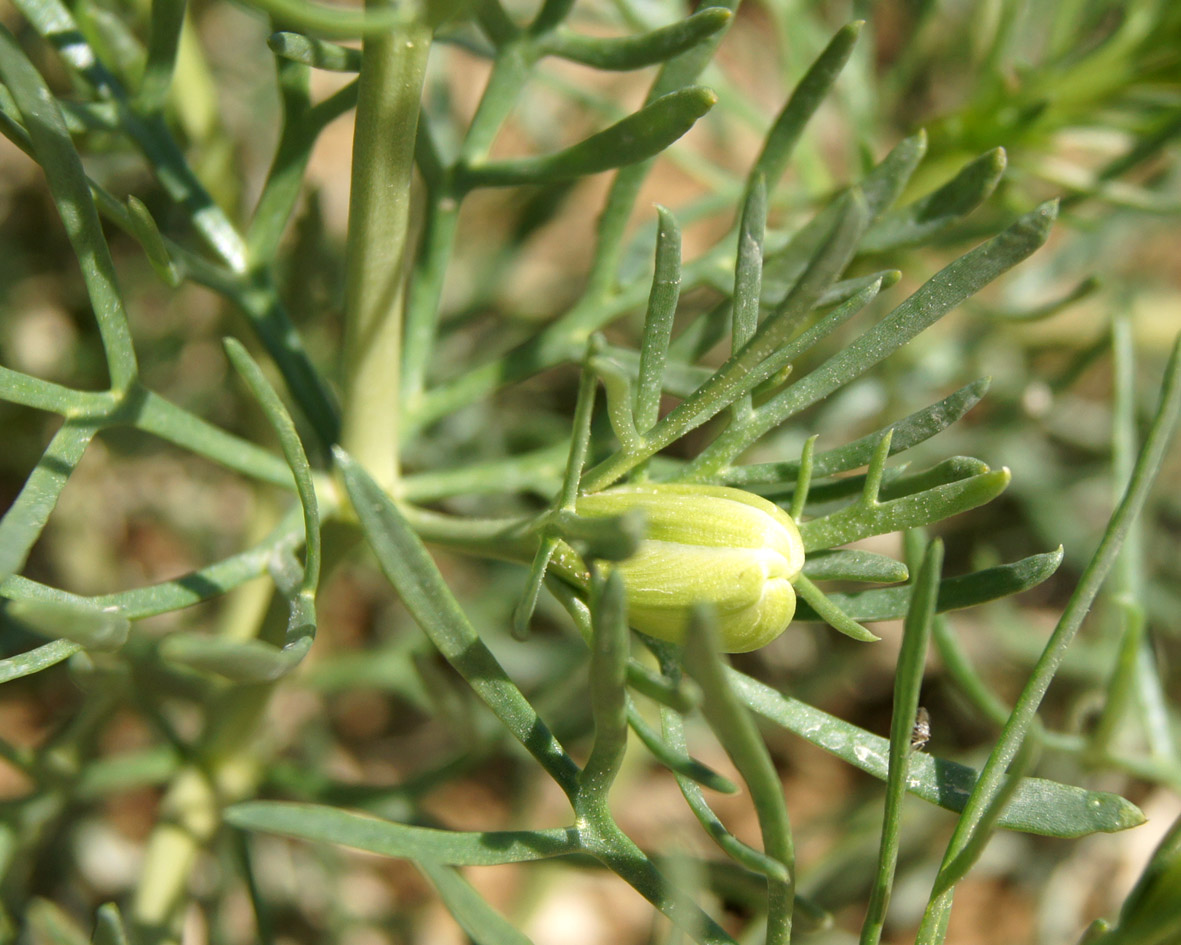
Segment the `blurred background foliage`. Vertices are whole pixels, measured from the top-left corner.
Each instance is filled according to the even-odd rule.
[[[1103,528],[1119,485],[1113,465],[1113,339],[1123,332],[1135,360],[1130,402],[1141,422],[1155,403],[1164,358],[1181,317],[1181,4],[1100,0],[834,3],[752,0],[744,5],[704,80],[720,104],[661,160],[635,207],[635,266],[649,264],[657,200],[683,220],[688,259],[728,227],[744,171],[778,107],[835,29],[855,16],[869,21],[847,70],[809,128],[771,211],[773,232],[789,233],[904,136],[925,127],[929,151],[903,202],[939,187],[970,159],[1003,146],[1008,169],[986,205],[909,256],[888,255],[911,290],[941,264],[1044,198],[1062,196],[1063,214],[1049,244],[1005,279],[809,415],[809,427],[856,438],[982,375],[993,378],[988,398],[923,456],[972,455],[1013,470],[1013,484],[1001,499],[945,528],[949,574],[1065,545],[1064,568],[1036,592],[953,618],[978,671],[1003,700],[1014,695]],[[335,572],[321,593],[322,632],[299,684],[277,692],[265,738],[276,757],[262,790],[334,799],[394,817],[425,811],[450,828],[560,823],[564,801],[472,703],[362,557]],[[28,576],[84,595],[123,589],[181,574],[244,546],[272,522],[279,495],[134,431],[106,432],[90,448],[29,561]],[[567,185],[476,192],[464,205],[455,259],[445,286],[439,378],[529,337],[578,298],[606,175]],[[1125,793],[1150,815],[1148,827],[1074,843],[1003,833],[958,896],[949,943],[1073,942],[1094,915],[1113,914],[1159,834],[1181,811],[1176,763],[1149,771],[1092,770],[1083,756],[1049,747],[1041,765],[1046,776]],[[92,734],[89,791],[24,867],[25,889],[84,915],[131,888],[169,760],[166,732],[192,733],[197,712],[180,691],[142,715],[124,710]],[[277,134],[278,104],[264,18],[236,4],[194,2],[167,116],[204,184],[238,220],[256,200]],[[7,142],[0,142],[0,361],[15,369],[85,389],[105,386],[104,361],[86,296],[38,168]],[[463,938],[411,865],[259,838],[252,871],[272,905],[266,921],[281,940],[449,943]],[[133,241],[108,231],[148,385],[212,422],[256,440],[264,422],[235,392],[219,339],[240,316],[205,288],[163,286]],[[778,730],[767,730],[797,831],[802,890],[835,915],[835,927],[806,941],[844,943],[858,921],[879,838],[879,784]],[[444,573],[489,644],[564,740],[584,744],[592,725],[580,684],[584,654],[570,647],[559,607],[543,599],[537,634],[524,647],[507,636],[525,569],[439,554]],[[286,236],[282,293],[321,367],[338,347],[351,126],[346,118],[329,125],[315,150],[298,219]],[[470,872],[473,883],[539,943],[647,942],[650,909],[609,874],[535,864]],[[578,374],[552,369],[418,431],[405,453],[409,473],[546,446],[568,430]],[[745,670],[872,731],[887,732],[894,650],[861,647],[817,627],[795,626],[768,648],[735,661]],[[493,155],[546,151],[572,142],[637,106],[647,81],[547,59],[498,139]],[[1181,453],[1174,447],[1134,543],[1153,645],[1175,710],[1181,678]],[[1042,712],[1049,726],[1065,733],[1088,733],[1118,649],[1117,606],[1104,600],[1075,646]],[[9,683],[0,692],[0,727],[11,742],[32,746],[87,718],[78,711],[99,662]],[[479,35],[460,28],[433,49],[425,100],[442,148],[470,118],[489,69]],[[909,809],[889,941],[908,941],[953,818],[918,805]],[[932,716],[932,753],[978,761],[996,730],[932,659],[923,699]],[[686,812],[665,773],[636,764],[616,788],[622,826],[643,844],[681,837]],[[237,881],[242,853],[229,838],[201,863],[195,879],[211,941],[250,941],[248,906]],[[166,231],[182,224],[136,155],[97,128],[80,136],[88,172],[115,193],[138,194]],[[143,0],[94,0],[74,6],[90,41],[131,77],[142,65]],[[0,509],[12,501],[58,420],[0,402]],[[583,31],[610,34],[672,22],[687,11],[668,0],[579,0],[573,17]],[[249,592],[148,621],[163,630],[210,626],[252,606]],[[530,508],[527,493],[450,499],[449,511],[487,515]],[[788,427],[759,446],[761,460],[797,456],[809,430]],[[738,836],[758,836],[742,796],[716,805]],[[25,48],[61,93],[69,81],[41,45]],[[705,288],[683,298],[678,320],[709,309],[717,299]],[[25,791],[17,770],[0,761],[0,799]],[[32,645],[11,622],[0,629],[5,655]],[[609,330],[634,344],[642,312]],[[341,77],[315,72],[317,98],[341,87]],[[1141,747],[1135,727],[1118,735],[1129,756]],[[740,917],[746,892],[737,884],[725,904]],[[0,16],[21,37],[27,28],[8,8]],[[303,769],[323,771],[324,784],[308,785]],[[703,757],[727,773],[724,754]]]

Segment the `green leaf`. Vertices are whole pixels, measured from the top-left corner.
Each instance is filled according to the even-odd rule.
[[[661,63],[687,50],[727,27],[732,16],[731,10],[719,7],[707,7],[679,22],[639,35],[615,38],[585,36],[561,26],[540,44],[541,54],[557,56],[603,70],[632,70]]]
[[[752,718],[731,687],[727,674],[728,664],[718,651],[717,631],[712,618],[699,608],[689,624],[683,658],[686,671],[700,684],[703,696],[702,713],[747,785],[756,811],[765,855],[785,868],[786,880],[768,875],[767,907],[767,945],[786,945],[791,938],[794,897],[795,857],[793,838],[781,782],[768,748]]]
[[[983,155],[967,165],[950,181],[930,194],[906,206],[885,214],[865,235],[860,247],[862,253],[881,253],[900,248],[927,243],[975,209],[992,193],[1007,167],[1004,149],[998,148]]]
[[[182,282],[182,275],[180,269],[171,256],[155,221],[147,207],[136,196],[129,196],[127,200],[128,219],[135,237],[144,250],[149,262],[162,281],[170,288],[176,289]]]
[[[642,715],[629,704],[628,709],[628,724],[656,761],[677,775],[720,793],[733,794],[739,790],[735,784],[698,760],[674,748],[662,739],[660,735],[645,722]],[[630,683],[633,669],[642,665],[632,661],[628,665]]]
[[[253,801],[233,805],[225,811],[225,821],[241,829],[265,832],[312,841],[338,844],[384,856],[458,866],[484,866],[523,862],[571,854],[580,850],[577,830],[572,827],[532,831],[463,832],[408,825],[326,806],[285,802]]]
[[[144,64],[137,95],[137,106],[145,113],[159,112],[164,106],[173,78],[185,17],[186,3],[182,0],[157,0],[151,4],[150,28],[146,60]]]
[[[103,651],[117,651],[126,642],[130,629],[130,620],[116,608],[104,608],[77,602],[21,600],[9,604],[6,614],[43,636],[68,640],[88,649]]]
[[[85,598],[45,586],[29,579],[14,575],[0,582],[0,595],[12,599],[62,600],[87,601],[99,607],[118,606],[128,618],[133,620],[183,608],[219,595],[265,573],[274,555],[285,546],[294,546],[303,534],[297,518],[289,514],[265,540],[255,547],[185,575],[153,585],[122,592]]]
[[[838,607],[805,575],[799,574],[793,583],[798,598],[797,613],[800,604],[807,604],[811,612],[816,614],[821,620],[837,631],[859,642],[878,642],[881,638],[862,626]]]
[[[114,903],[106,903],[97,910],[94,929],[91,940],[91,945],[128,945],[129,941],[118,906]]]
[[[691,86],[662,96],[616,124],[564,150],[543,156],[455,167],[455,188],[460,193],[479,187],[508,186],[526,184],[542,184],[571,179],[633,164],[655,156],[682,136],[716,103],[716,95],[710,90],[697,86]]]
[[[1063,552],[1061,547],[1055,551],[1031,556],[1016,562],[941,581],[936,608],[939,613],[970,607],[1023,592],[1041,583],[1056,571],[1063,558]],[[848,593],[833,593],[829,595],[831,601],[853,619],[864,622],[900,619],[907,613],[913,591],[912,585]],[[797,605],[795,619],[808,621],[822,619],[802,602]]]
[[[430,880],[448,911],[471,940],[482,945],[531,945],[530,940],[497,911],[491,907],[466,879],[453,868],[422,859],[417,865],[421,872]]]
[[[27,927],[35,939],[48,945],[87,945],[87,937],[79,928],[62,907],[47,899],[33,897],[27,908]]]
[[[863,466],[869,462],[877,445],[888,431],[891,435],[890,455],[895,455],[929,439],[961,418],[981,400],[988,389],[991,380],[984,378],[967,385],[946,398],[899,421],[842,446],[816,454],[813,458],[813,481]],[[723,474],[725,484],[746,488],[767,484],[794,482],[799,472],[799,460],[780,463],[756,464],[732,467]]]
[[[112,259],[79,156],[70,137],[56,99],[6,27],[0,26],[0,74],[20,111],[38,162],[44,171],[48,186],[75,254],[81,263],[82,274],[98,325],[113,389],[124,391],[134,382],[138,370],[130,331]]]
[[[943,544],[937,539],[927,546],[915,583],[915,593],[904,624],[903,637],[896,668],[890,734],[886,794],[878,860],[860,939],[861,945],[878,945],[892,891],[899,852],[902,823],[902,809],[914,748],[913,737],[935,606],[935,600],[943,559]]]
[[[306,36],[300,33],[280,31],[270,35],[267,40],[267,45],[277,55],[289,60],[322,70],[355,73],[361,71],[362,55],[359,49],[342,46],[338,44]]]
[[[733,455],[747,442],[762,435],[866,372],[933,324],[965,300],[1031,254],[1045,242],[1057,213],[1056,202],[1050,201],[1027,213],[1004,231],[945,267],[880,322],[757,411],[755,421],[739,436],[731,437],[725,452]],[[727,438],[724,433],[716,442],[720,445]]]
[[[987,503],[1004,491],[1012,477],[1008,469],[1000,469],[942,485],[897,499],[867,505],[857,502],[829,515],[803,523],[799,528],[807,551],[819,550],[846,544],[870,536],[933,523]]]
[[[287,25],[308,32],[334,38],[358,38],[383,34],[416,22],[416,13],[401,5],[367,8],[363,10],[327,4],[313,3],[308,0],[246,0],[246,5],[255,7]]]
[[[0,520],[0,582],[23,569],[28,554],[47,522],[69,478],[96,432],[96,428],[89,423],[67,420],[57,431],[16,498]]]
[[[1127,829],[1145,822],[1142,812],[1128,800],[1110,793],[1098,792],[1037,778],[1024,778],[999,822],[1000,827],[1046,836],[1069,838]],[[732,687],[753,711],[880,780],[886,780],[889,741],[790,697],[732,669],[728,671]],[[962,810],[978,774],[968,766],[923,754],[912,758],[906,790],[928,801],[955,812]]]
[[[108,393],[73,391],[69,388],[0,366],[0,400],[62,415],[77,413],[93,415],[110,411],[114,405],[111,397]]]
[[[278,395],[266,380],[261,370],[242,344],[232,337],[223,341],[230,360],[251,391],[277,435],[285,458],[291,470],[303,513],[305,537],[306,561],[299,590],[309,596],[314,594],[319,578],[321,551],[320,544],[320,519],[317,499],[310,466],[302,442],[291,418]]]
[[[340,472],[364,533],[382,569],[421,628],[453,667],[458,671],[509,731],[522,743],[570,797],[576,793],[579,773],[576,765],[476,633],[421,542],[391,500],[347,454],[337,448],[334,453]]]
[[[791,154],[806,124],[829,93],[837,78],[848,60],[864,22],[855,20],[838,31],[798,84],[768,133],[762,151],[751,170],[748,180],[762,175],[769,191],[773,191],[784,171]]]
[[[627,746],[628,700],[625,685],[630,647],[630,639],[622,578],[616,570],[604,579],[599,572],[592,573],[591,592],[592,627],[590,681],[590,699],[594,730],[592,748],[582,771],[576,805],[584,805],[605,804],[607,792],[619,772]]]
[[[843,550],[817,553],[805,559],[803,573],[812,580],[861,581],[875,583],[894,583],[907,580],[909,575],[905,564],[887,556],[866,551],[854,550]]]
[[[769,302],[782,297],[798,278],[817,246],[834,224],[839,205],[837,201],[831,201],[805,225],[793,234],[783,247],[769,249],[764,264],[763,300]],[[921,132],[902,141],[873,169],[857,185],[864,196],[870,225],[877,220],[902,192],[926,152],[926,135]]]
[[[938,486],[957,482],[987,473],[990,468],[982,461],[972,457],[955,456],[947,458],[929,469],[914,473],[893,478],[880,489],[879,499],[893,499],[928,491]]]
[[[672,327],[680,292],[681,276],[681,230],[674,215],[662,207],[658,207],[659,223],[657,237],[654,274],[646,312],[640,354],[634,415],[637,433],[643,434],[654,425],[659,416],[660,396],[664,386],[665,367]]]
[[[193,633],[175,633],[162,640],[159,653],[163,659],[202,672],[213,673],[235,682],[250,683],[271,682],[284,676],[297,666],[311,648],[313,642],[314,612],[309,613],[309,601],[298,595],[294,600],[288,627],[288,641],[282,649],[262,640],[236,640]]]
[[[66,640],[59,640],[45,644],[30,651],[0,660],[0,684],[36,673],[64,661],[82,649],[79,644]]]
[[[1177,336],[1170,354],[1158,406],[1120,502],[1111,517],[1101,539],[1018,698],[998,740],[993,747],[952,834],[936,883],[937,890],[946,878],[945,887],[928,904],[919,936],[926,939],[925,931],[939,928],[950,909],[954,889],[947,875],[956,869],[958,859],[977,845],[977,836],[987,832],[996,799],[1005,791],[1010,767],[1022,753],[1022,747],[1034,723],[1042,700],[1109,571],[1116,560],[1125,536],[1142,510],[1173,435],[1181,407],[1181,335]]]
[[[1181,935],[1181,897],[1177,894],[1181,886],[1181,818],[1178,818],[1162,838],[1122,906],[1118,923],[1110,933],[1095,940],[1098,945],[1169,945]]]

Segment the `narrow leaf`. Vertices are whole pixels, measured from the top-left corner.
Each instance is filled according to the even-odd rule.
[[[79,644],[62,639],[45,644],[30,651],[0,660],[0,684],[19,678],[34,674],[64,661],[82,649]]]
[[[68,640],[88,649],[103,651],[116,651],[126,642],[130,629],[130,620],[116,608],[100,608],[93,605],[73,602],[21,600],[12,602],[8,607],[6,614],[43,636]]]
[[[267,45],[278,56],[312,67],[327,71],[346,72],[355,73],[360,71],[362,59],[361,50],[292,32],[280,31],[270,35],[267,40]]]
[[[1045,836],[1078,837],[1097,832],[1114,832],[1139,825],[1145,818],[1136,806],[1118,795],[1093,791],[1038,778],[1027,778],[1022,781],[998,826]],[[732,687],[753,711],[880,780],[886,779],[889,742],[825,712],[794,699],[732,669],[728,671]],[[953,812],[962,810],[978,774],[964,765],[923,754],[912,758],[907,791]]]
[[[97,911],[94,929],[90,945],[128,945],[129,940],[118,906],[112,901],[99,907]]]
[[[359,465],[338,448],[334,455],[363,531],[384,573],[394,586],[409,611],[442,654],[463,677],[511,733],[523,744],[570,797],[577,792],[578,768],[525,697],[474,630],[423,545],[391,500]]]
[[[687,50],[727,27],[732,16],[731,11],[720,7],[707,7],[685,19],[644,34],[617,38],[587,36],[561,26],[541,44],[543,54],[552,55],[578,62],[598,69],[618,71],[637,69],[661,63]]]
[[[301,633],[292,634],[293,640],[282,649],[261,640],[237,640],[194,633],[173,633],[160,644],[160,655],[164,660],[202,672],[212,673],[236,682],[257,683],[274,681],[289,673],[304,657],[312,645],[312,634],[306,629]],[[295,626],[308,626],[305,620],[297,622]]]
[[[335,843],[384,856],[459,866],[482,866],[531,861],[579,852],[579,841],[575,828],[558,828],[535,831],[462,832],[408,825],[320,805],[281,802],[254,801],[236,804],[225,811],[225,821],[241,829],[259,831],[318,842]]]
[[[1057,213],[1057,204],[1051,201],[1026,214],[1004,231],[945,267],[885,318],[827,361],[759,409],[751,436],[760,436],[872,368],[989,283],[1029,256],[1045,242]]]
[[[763,292],[765,302],[780,298],[797,279],[817,246],[834,223],[837,207],[836,202],[830,202],[782,246],[768,253],[765,263]],[[926,135],[921,132],[902,141],[875,167],[858,184],[865,199],[870,223],[875,222],[898,198],[926,152]]]
[[[831,548],[874,535],[933,523],[987,503],[1004,491],[1012,477],[1008,469],[1000,469],[900,498],[865,506],[855,503],[829,515],[803,523],[799,528],[807,551]]]
[[[984,378],[967,385],[946,398],[899,421],[842,446],[816,454],[813,459],[813,480],[858,468],[868,463],[875,447],[887,431],[891,431],[891,455],[895,455],[927,440],[961,418],[980,401],[988,390],[990,379]],[[799,461],[730,467],[724,475],[725,484],[743,487],[794,480],[799,472]]]
[[[94,426],[67,420],[54,435],[35,468],[30,474],[16,498],[0,520],[0,581],[22,570],[29,552],[48,520],[68,479],[97,431]]]
[[[699,609],[690,621],[684,653],[685,668],[700,685],[703,693],[702,712],[747,785],[756,811],[765,855],[785,867],[786,880],[768,879],[767,904],[767,945],[786,945],[791,939],[794,898],[795,857],[792,833],[779,776],[766,745],[746,707],[741,704],[730,684],[726,662],[719,652],[715,628],[708,614]]]
[[[477,942],[481,945],[531,945],[530,939],[521,932],[489,904],[456,869],[428,860],[420,860],[417,864],[420,871],[430,880],[448,911],[472,942]]]
[[[948,183],[915,202],[884,215],[865,235],[860,248],[865,253],[878,253],[928,242],[978,207],[994,190],[1006,168],[1006,157],[1003,149],[997,148],[969,163]]]
[[[772,191],[782,176],[791,153],[808,121],[829,93],[850,55],[864,22],[855,20],[838,31],[798,84],[768,134],[762,151],[751,170],[749,180],[761,175],[765,179],[768,190]]]
[[[1031,556],[1016,562],[941,581],[936,608],[939,613],[966,608],[1020,593],[1040,584],[1056,571],[1063,558],[1063,552],[1061,547],[1055,551]],[[831,601],[852,618],[864,622],[900,619],[907,613],[914,588],[908,586],[849,593],[833,593],[829,595]],[[822,618],[802,602],[797,605],[795,620],[817,620]]]
[[[242,344],[235,339],[226,338],[225,345],[228,356],[256,399],[279,439],[282,450],[292,473],[303,512],[305,535],[306,560],[300,591],[313,595],[319,580],[321,551],[320,546],[320,520],[317,499],[310,466],[302,442],[291,418],[278,395],[266,380],[261,370]]]
[[[896,669],[889,747],[886,796],[878,861],[860,939],[861,945],[877,945],[884,925],[898,859],[902,826],[902,809],[913,748],[912,737],[919,701],[943,556],[943,544],[936,539],[927,548],[915,582],[915,594],[904,624],[903,638]]]
[[[642,338],[634,415],[637,432],[643,434],[654,425],[659,416],[660,396],[664,386],[665,365],[674,317],[679,297],[681,280],[681,231],[675,217],[663,207],[658,207],[659,223],[656,248],[655,267]]]
[[[162,281],[171,288],[177,288],[182,280],[182,274],[177,264],[173,261],[157,225],[146,206],[136,196],[129,196],[127,200],[128,219],[135,237],[144,250],[149,262]]]
[[[875,583],[894,583],[908,580],[908,570],[905,564],[885,555],[859,550],[811,554],[806,560],[803,573],[814,581],[822,580],[861,581]]]
[[[185,0],[152,0],[150,26],[146,58],[137,95],[137,105],[144,113],[155,113],[163,108],[169,91],[177,58],[181,33],[184,24],[186,4]]]
[[[548,155],[474,165],[462,165],[456,168],[455,185],[458,192],[484,187],[550,183],[593,174],[643,161],[658,154],[687,132],[716,102],[716,95],[710,90],[696,86],[691,86],[660,97],[614,125],[569,148]]]
[[[0,73],[24,119],[24,124],[75,254],[81,263],[82,274],[100,331],[112,388],[125,391],[137,376],[137,365],[128,322],[110,253],[80,159],[67,130],[56,99],[6,27],[0,25]]]

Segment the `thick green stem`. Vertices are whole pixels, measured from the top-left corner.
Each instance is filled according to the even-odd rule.
[[[427,25],[414,25],[394,34],[365,39],[355,129],[347,250],[344,358],[343,368],[344,406],[342,445],[364,466],[384,489],[395,491],[399,473],[398,440],[402,322],[409,247],[408,232],[415,139],[422,87],[431,38]]]

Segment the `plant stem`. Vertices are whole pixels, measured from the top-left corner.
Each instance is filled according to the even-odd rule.
[[[397,447],[400,409],[400,365],[405,282],[408,273],[409,217],[414,150],[421,94],[431,37],[428,25],[414,24],[397,33],[371,37],[364,40],[355,128],[347,250],[343,379],[345,405],[341,443],[367,469],[382,488],[393,492],[400,474]]]

